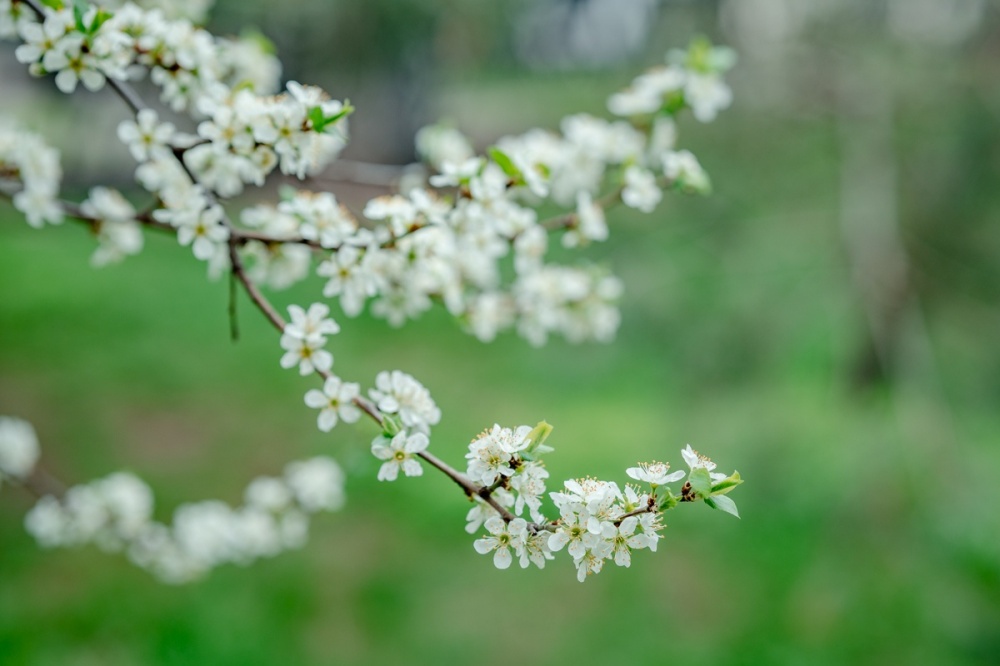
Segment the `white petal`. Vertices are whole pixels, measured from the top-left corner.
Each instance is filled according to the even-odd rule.
[[[338,419],[336,411],[328,408],[321,411],[318,417],[317,421],[319,429],[324,432],[330,432],[335,426]]]
[[[669,474],[665,478],[664,483],[672,483],[681,480],[686,474],[683,470],[679,470]]]
[[[493,550],[493,543],[495,540],[484,538],[475,540],[473,545],[476,551],[480,554],[486,554],[492,550]]]
[[[309,407],[318,409],[327,406],[329,403],[329,398],[324,392],[317,389],[311,389],[305,394],[304,398],[305,404]]]
[[[429,441],[426,435],[422,433],[416,433],[407,439],[404,449],[407,453],[417,453],[423,451],[428,448]]]
[[[568,535],[564,532],[555,532],[549,537],[548,544],[550,550],[555,552],[561,550],[569,540]]]
[[[379,481],[395,481],[398,475],[399,469],[399,465],[394,461],[387,461],[381,466],[377,477]]]
[[[504,547],[497,550],[494,556],[494,563],[497,568],[503,570],[509,568],[512,562],[512,557],[508,548]]]
[[[422,466],[415,460],[411,458],[403,461],[402,466],[404,472],[406,476],[421,476],[423,472]]]

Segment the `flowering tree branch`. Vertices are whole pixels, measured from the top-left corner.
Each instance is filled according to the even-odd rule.
[[[58,199],[59,155],[34,134],[0,129],[0,184],[31,225],[57,224],[67,217],[89,225],[99,240],[94,265],[109,264],[141,252],[143,228],[170,232],[217,276],[227,272],[280,334],[281,365],[323,381],[303,395],[322,432],[367,415],[380,429],[370,446],[382,481],[422,475],[424,462],[451,479],[471,501],[467,531],[487,530],[473,545],[504,569],[514,560],[541,567],[565,547],[581,581],[600,570],[607,559],[628,567],[633,549],[656,550],[663,512],[693,500],[738,515],[728,493],[742,482],[738,474],[716,473],[714,463],[687,447],[681,452],[689,471],[673,471],[663,462],[628,468],[628,485],[588,478],[566,480],[561,491],[547,493],[544,463],[551,426],[491,427],[470,441],[464,474],[427,450],[442,413],[422,383],[400,370],[381,372],[365,398],[359,385],[336,376],[327,341],[341,329],[326,303],[289,307],[287,320],[264,293],[307,278],[315,258],[325,298],[336,298],[345,316],[354,317],[366,307],[398,327],[437,303],[448,309],[470,333],[486,343],[510,328],[538,346],[555,334],[573,341],[612,339],[620,319],[615,303],[623,287],[605,268],[553,264],[545,260],[552,231],[567,248],[581,248],[607,239],[606,210],[617,204],[652,213],[667,190],[705,194],[709,179],[692,153],[676,149],[676,118],[686,110],[705,123],[731,102],[722,74],[733,64],[732,52],[698,40],[608,99],[613,122],[578,113],[563,120],[560,134],[538,130],[500,139],[485,155],[476,155],[466,138],[452,128],[434,125],[417,133],[416,145],[433,176],[423,183],[415,171],[335,160],[346,142],[351,105],[330,99],[321,89],[291,82],[277,95],[277,62],[248,43],[217,38],[186,21],[130,4],[15,0],[0,10],[0,35],[22,39],[14,55],[36,75],[54,74],[59,90],[112,88],[134,116],[120,125],[117,134],[137,162],[136,181],[154,196],[155,206],[141,214],[116,190],[95,186],[82,204]],[[26,519],[28,528],[43,545],[109,544],[169,581],[185,581],[219,564],[270,555],[301,543],[305,514],[342,504],[342,474],[334,462],[323,458],[288,465],[282,478],[257,479],[247,488],[246,505],[235,510],[211,503],[181,507],[171,527],[151,521],[151,492],[137,477],[122,474],[44,495]],[[314,181],[331,162],[353,181],[395,189],[368,202],[359,216],[327,192],[293,191],[275,205],[251,206],[233,215],[224,205],[276,172]],[[27,423],[0,419],[0,477],[27,478],[37,459],[37,441]],[[127,81],[146,74],[160,91],[160,102],[196,123],[196,136],[180,131],[140,97]],[[547,201],[566,211],[540,221],[536,208]],[[542,507],[547,494],[559,517],[549,519]],[[677,495],[668,487],[686,478]],[[234,297],[229,306],[235,335]]]

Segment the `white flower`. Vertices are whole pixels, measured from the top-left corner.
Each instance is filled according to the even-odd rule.
[[[708,193],[711,188],[709,177],[691,151],[683,150],[681,151],[668,151],[663,156],[663,167],[665,176],[676,183],[686,191],[696,193]]]
[[[521,515],[526,505],[529,509],[533,520],[540,523],[545,521],[545,517],[540,513],[541,499],[546,489],[544,480],[549,477],[549,473],[537,462],[524,463],[511,480],[511,487],[517,492],[515,506],[515,514]]]
[[[604,209],[598,204],[594,202],[590,192],[582,191],[577,194],[576,224],[563,237],[562,242],[565,247],[572,247],[583,246],[593,241],[603,241],[607,239],[609,234]]]
[[[656,182],[654,174],[648,170],[635,166],[631,166],[626,169],[624,176],[625,186],[621,195],[622,201],[629,207],[648,213],[653,211],[662,198],[662,193]]]
[[[440,124],[422,127],[415,135],[415,146],[419,155],[430,164],[444,173],[443,165],[461,163],[474,158],[474,152],[471,145],[466,137],[456,129]]]
[[[298,364],[300,373],[304,376],[314,371],[328,372],[333,364],[333,355],[324,349],[326,338],[322,337],[303,338],[285,333],[281,336],[280,341],[282,348],[286,350],[280,361],[281,368],[289,369]]]
[[[258,477],[249,484],[244,493],[244,501],[249,506],[261,510],[273,512],[280,512],[287,508],[292,500],[292,494],[287,484],[280,479],[269,477]]]
[[[695,451],[689,444],[680,452],[691,471],[702,468],[708,471],[713,482],[721,481],[727,478],[726,474],[712,472],[718,466],[709,458]]]
[[[604,541],[596,545],[594,549],[587,551],[581,558],[576,561],[577,571],[577,577],[579,582],[584,582],[589,575],[598,573],[602,570],[604,562],[609,553],[611,547],[608,542]]]
[[[493,485],[500,476],[510,477],[515,472],[510,464],[515,454],[524,449],[531,443],[526,437],[533,429],[529,426],[520,426],[514,430],[495,424],[491,431],[484,433],[469,444],[469,453],[465,456],[469,460],[467,472],[469,476],[487,486]]]
[[[680,480],[685,476],[685,472],[679,471],[672,473],[668,472],[670,468],[669,464],[660,462],[655,462],[651,463],[639,463],[638,467],[631,467],[626,470],[626,474],[637,481],[649,483],[655,487]]]
[[[313,303],[307,311],[296,305],[290,305],[288,309],[290,320],[284,330],[284,334],[290,336],[306,340],[316,340],[326,335],[339,333],[340,329],[339,325],[332,319],[328,317],[330,311],[327,305],[320,303]]]
[[[352,245],[344,245],[317,267],[317,275],[329,278],[323,290],[324,296],[331,297],[339,295],[341,307],[347,315],[353,317],[360,313],[367,298],[377,293],[377,278],[370,269],[371,257],[378,252],[374,250],[362,250]]]
[[[152,491],[144,481],[133,474],[125,472],[117,472],[94,483],[95,487],[106,505],[109,517],[109,524],[105,526],[105,533],[101,539],[105,546],[116,550],[139,534],[152,518],[154,501]]]
[[[380,372],[376,378],[376,387],[368,392],[382,413],[398,413],[406,427],[422,432],[429,432],[429,428],[439,422],[441,413],[425,387],[409,374],[394,369],[391,373],[387,371]]]
[[[598,535],[589,532],[586,526],[589,521],[589,517],[585,510],[579,513],[570,511],[564,511],[556,531],[549,537],[548,546],[551,551],[556,552],[568,545],[568,553],[576,560],[580,560],[588,550],[596,546],[600,539]]]
[[[631,516],[622,520],[617,528],[613,527],[605,537],[611,542],[615,563],[619,566],[629,567],[631,562],[631,549],[640,549],[649,546],[649,539],[643,534],[634,534],[640,520],[635,516]]]
[[[484,522],[491,517],[498,515],[497,510],[479,498],[475,498],[474,506],[468,512],[466,518],[467,524],[465,529],[470,534],[475,533]],[[511,492],[501,487],[497,487],[490,496],[499,504],[507,509],[514,505],[514,497]]]
[[[528,534],[519,555],[520,564],[522,568],[527,568],[529,563],[534,563],[539,569],[544,568],[545,560],[555,559],[548,546],[549,534],[540,530],[537,534]]]
[[[731,90],[718,74],[708,74],[690,73],[685,86],[685,101],[689,104],[696,119],[704,123],[710,122],[715,119],[719,111],[729,107],[733,98]]]
[[[95,266],[102,266],[122,260],[125,256],[137,254],[141,251],[143,244],[143,237],[138,224],[134,221],[135,209],[118,191],[103,187],[96,187],[91,190],[89,198],[81,204],[81,212],[94,219],[99,246],[91,258],[91,263]]]
[[[321,410],[317,418],[318,428],[324,432],[329,432],[337,424],[338,419],[350,423],[356,422],[360,417],[361,411],[353,402],[360,394],[359,384],[343,382],[339,377],[331,376],[325,382],[322,390],[312,389],[305,394],[305,404],[312,408]]]
[[[49,548],[64,545],[69,518],[58,500],[49,494],[41,498],[25,516],[25,530],[34,537],[43,548]]]
[[[134,120],[125,120],[118,127],[117,134],[119,139],[126,144],[135,160],[139,162],[144,162],[151,159],[167,159],[171,157],[171,149],[169,143],[175,132],[174,124],[167,122],[159,123],[156,111],[150,108],[140,109]]]
[[[392,440],[387,442],[385,437],[379,436],[372,443],[371,451],[376,458],[385,461],[380,468],[377,476],[378,480],[395,481],[401,468],[406,476],[419,476],[423,474],[423,469],[415,458],[417,454],[427,449],[429,442],[426,434],[419,432],[409,436],[405,430],[395,435]]]
[[[618,517],[616,502],[623,498],[616,483],[587,478],[578,480],[569,479],[564,482],[564,493],[551,493],[550,496],[565,516],[566,512],[582,512],[581,519],[586,517],[586,529],[597,536],[602,533],[604,523],[609,522]]]
[[[494,559],[494,565],[499,569],[506,569],[510,567],[512,560],[511,547],[519,557],[523,550],[527,533],[527,524],[524,519],[516,518],[508,524],[499,516],[494,516],[485,521],[485,526],[490,535],[479,539],[474,542],[474,547],[477,552],[484,555],[495,550]]]
[[[300,506],[307,512],[315,512],[321,510],[333,511],[343,506],[345,499],[343,490],[345,478],[340,466],[330,458],[320,456],[312,459],[290,463],[285,469],[285,481]]]
[[[23,478],[31,473],[40,455],[40,451],[36,434],[30,423],[21,419],[10,417],[0,416],[0,477],[6,475],[16,478]]]
[[[357,224],[347,209],[338,203],[332,193],[315,193],[300,191],[290,200],[278,204],[278,211],[294,216],[299,222],[299,231],[304,239],[317,241],[325,248],[337,248],[353,235],[357,228]]]

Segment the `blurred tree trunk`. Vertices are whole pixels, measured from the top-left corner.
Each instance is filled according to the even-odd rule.
[[[908,312],[913,306],[909,259],[901,237],[899,221],[897,164],[893,144],[894,114],[891,87],[879,84],[866,76],[864,67],[851,66],[842,68],[838,93],[838,123],[841,160],[840,185],[840,228],[856,292],[866,315],[867,327],[864,344],[855,361],[852,375],[857,386],[869,386],[880,381],[892,381],[898,369],[900,344]]]

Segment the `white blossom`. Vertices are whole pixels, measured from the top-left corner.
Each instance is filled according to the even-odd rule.
[[[624,179],[624,188],[621,195],[623,203],[632,208],[648,213],[654,210],[662,198],[662,193],[656,182],[654,174],[648,170],[636,166],[632,166],[625,170]]]
[[[508,524],[500,516],[494,516],[485,521],[485,526],[490,535],[479,539],[474,542],[474,549],[481,554],[487,554],[494,551],[493,563],[499,569],[508,569],[512,562],[511,548],[519,557],[523,551],[527,534],[527,521],[517,517]]]
[[[627,475],[635,480],[657,486],[678,481],[685,476],[685,472],[679,471],[671,473],[669,464],[660,462],[653,462],[651,463],[641,463],[636,467],[631,467],[626,470]]]
[[[343,382],[339,377],[331,376],[325,382],[322,390],[312,389],[305,394],[305,402],[307,406],[320,410],[317,420],[319,429],[324,432],[329,432],[341,420],[350,423],[356,422],[361,416],[361,411],[353,402],[360,394],[360,386],[355,383]]]
[[[155,110],[148,108],[139,110],[134,120],[124,120],[118,127],[117,134],[119,138],[129,149],[136,162],[143,162],[153,159],[168,159],[171,155],[170,142],[176,132],[173,124],[168,122],[158,123],[158,116]]]
[[[23,478],[29,475],[34,468],[40,455],[40,451],[36,434],[31,424],[24,420],[12,417],[0,416],[0,480],[5,475],[15,478]]]
[[[401,468],[405,476],[419,476],[423,475],[423,470],[416,458],[416,454],[426,450],[429,444],[427,436],[421,432],[410,435],[404,430],[398,433],[390,440],[380,435],[372,443],[372,454],[377,458],[384,461],[379,470],[377,478],[381,481],[395,481]]]
[[[307,512],[315,512],[320,510],[335,511],[344,505],[344,473],[336,462],[330,458],[321,456],[307,460],[290,463],[285,469],[285,482],[299,505]]]
[[[383,413],[394,414],[398,413],[404,425],[408,428],[421,432],[429,432],[430,426],[437,425],[442,414],[427,389],[411,375],[398,370],[380,372],[376,377],[375,388],[370,390],[369,394]]]

